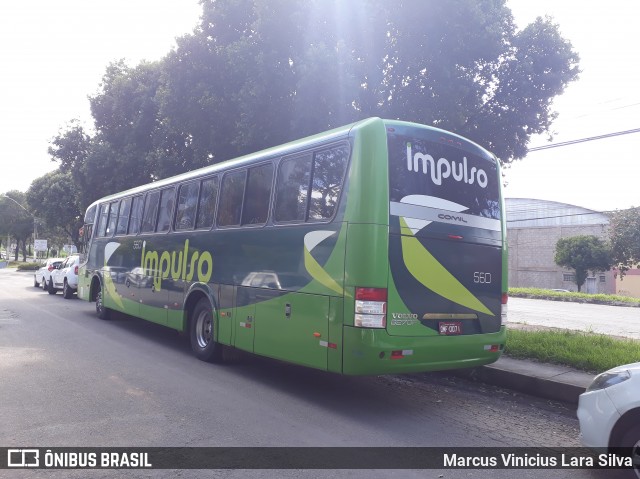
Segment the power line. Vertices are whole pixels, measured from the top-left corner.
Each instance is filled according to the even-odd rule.
[[[611,133],[590,137],[562,142],[530,148],[529,147],[528,152],[532,152],[537,151],[571,145],[585,142],[592,141],[625,135],[636,133],[640,133],[640,128]]]

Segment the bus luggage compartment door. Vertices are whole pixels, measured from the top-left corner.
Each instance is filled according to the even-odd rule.
[[[325,370],[327,369],[328,345],[328,329],[329,297],[319,295],[299,293],[289,293],[273,290],[260,290],[260,295],[264,298],[271,296],[268,300],[259,301],[256,305],[255,353],[295,363]]]

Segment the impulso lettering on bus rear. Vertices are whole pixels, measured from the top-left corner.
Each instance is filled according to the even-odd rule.
[[[147,250],[145,240],[142,245],[141,266],[145,275],[153,277],[153,286],[156,291],[160,290],[162,280],[171,277],[174,281],[181,279],[187,281],[191,281],[196,277],[198,281],[206,283],[210,280],[212,275],[213,259],[211,253],[207,251],[189,250],[189,239],[185,240],[182,250],[167,251]]]
[[[407,143],[406,147],[407,161],[407,170],[418,173],[420,172],[420,165],[422,165],[422,173],[426,175],[430,172],[430,176],[433,183],[437,185],[441,185],[444,178],[451,178],[458,182],[463,182],[470,185],[476,184],[482,188],[486,188],[488,184],[488,178],[486,173],[483,169],[472,167],[469,171],[466,156],[461,162],[451,161],[441,156],[437,161],[431,155],[419,152],[412,154],[412,147],[411,143]]]

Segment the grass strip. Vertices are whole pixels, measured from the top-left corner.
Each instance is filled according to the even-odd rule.
[[[605,335],[585,332],[562,330],[529,330],[507,329],[507,343],[504,353],[513,358],[538,360],[542,362],[565,365],[592,373],[599,373],[620,365],[635,362],[640,362],[640,342],[632,339],[616,338]]]
[[[567,293],[538,288],[509,288],[509,296],[517,297],[563,301],[600,304],[622,306],[640,306],[640,298],[636,298],[625,296],[601,294],[591,294],[572,292]]]

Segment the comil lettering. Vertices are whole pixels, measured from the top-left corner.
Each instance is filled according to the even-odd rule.
[[[455,216],[447,214],[438,214],[438,218],[445,220],[467,223],[467,221],[461,216]]]
[[[467,158],[463,156],[463,161],[459,163],[452,161],[451,162],[445,158],[441,158],[436,161],[431,155],[417,152],[413,156],[411,143],[407,143],[407,167],[409,171],[420,172],[420,166],[423,173],[426,175],[430,173],[431,179],[435,185],[441,185],[444,178],[452,178],[456,181],[466,183],[471,185],[475,183],[482,188],[486,188],[488,183],[487,173],[483,170],[472,166],[469,171],[467,163]]]
[[[160,290],[162,279],[167,279],[170,275],[173,280],[183,279],[181,280],[192,281],[196,275],[197,280],[205,283],[209,281],[212,275],[213,260],[211,254],[207,251],[202,252],[196,251],[192,251],[189,257],[189,240],[185,240],[183,249],[180,251],[164,251],[160,253],[154,250],[146,251],[146,240],[143,244],[141,259],[141,266],[146,276],[153,277],[153,284],[156,291]]]

